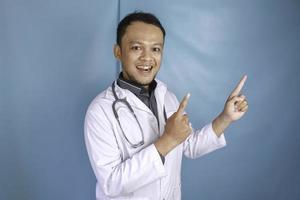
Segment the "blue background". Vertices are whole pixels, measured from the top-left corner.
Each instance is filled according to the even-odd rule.
[[[184,159],[182,171],[182,199],[230,200],[235,199],[300,199],[300,161],[299,157],[300,143],[299,121],[300,83],[300,0],[239,0],[221,1],[197,0],[181,1],[177,0],[159,1],[124,0],[120,1],[78,0],[0,0],[0,187],[0,200],[95,199],[95,179],[86,152],[83,134],[83,123],[86,110],[90,102],[99,92],[108,87],[118,74],[119,69],[112,52],[117,23],[124,15],[135,10],[149,11],[157,15],[161,20],[167,31],[163,63],[158,78],[166,82],[180,100],[188,91],[192,94],[187,110],[195,128],[200,128],[211,121],[222,109],[228,95],[243,74],[248,74],[248,79],[243,90],[248,99],[250,108],[244,118],[230,126],[226,133],[227,147],[195,160]]]

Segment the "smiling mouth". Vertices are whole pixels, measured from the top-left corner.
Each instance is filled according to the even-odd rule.
[[[150,72],[153,68],[153,66],[151,65],[139,65],[135,67],[140,71],[145,72]]]

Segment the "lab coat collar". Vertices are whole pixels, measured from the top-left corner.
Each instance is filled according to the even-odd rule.
[[[119,98],[121,99],[126,98],[126,99],[131,106],[137,108],[137,109],[141,109],[149,113],[153,114],[151,110],[140,100],[137,96],[127,89],[124,89],[118,86],[118,85],[115,80],[115,82],[113,83],[115,86],[115,90],[118,97]],[[157,85],[154,92],[155,94],[156,99],[158,108],[159,110],[163,109],[160,107],[164,105],[164,100],[167,89],[166,85],[162,82],[156,79],[155,80],[157,83]],[[112,88],[110,87],[106,94],[106,97],[110,99],[110,98],[114,99],[113,93],[112,92]]]
[[[132,92],[137,96],[141,95],[149,97],[152,92],[154,92],[155,89],[157,85],[157,83],[155,79],[149,84],[149,86],[148,90],[144,88],[141,84],[136,83],[132,81],[126,80],[124,78],[122,72],[119,74],[119,78],[117,79],[117,83],[121,88],[130,90]]]

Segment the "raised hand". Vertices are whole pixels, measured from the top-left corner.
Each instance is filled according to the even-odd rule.
[[[245,82],[247,78],[247,76],[243,76],[241,80],[240,80],[238,84],[235,88],[231,93],[228,98],[225,104],[223,112],[223,115],[227,121],[231,122],[235,121],[239,119],[246,113],[248,109],[248,105],[247,100],[245,95],[240,94]]]
[[[179,144],[185,140],[189,135],[191,131],[190,125],[189,124],[189,120],[187,114],[184,114],[184,111],[188,103],[188,102],[190,95],[191,94],[187,94],[183,99],[180,104],[178,109],[167,121],[165,127],[165,134],[167,134]]]
[[[216,117],[213,121],[212,123],[212,127],[217,136],[221,136],[221,135],[224,131],[232,122],[237,120],[239,119],[247,112],[248,108],[248,104],[245,96],[240,94],[240,93],[247,78],[247,76],[243,76],[239,83],[231,93],[228,98],[225,104],[224,109],[221,113],[221,114]]]
[[[158,151],[164,156],[170,151],[185,140],[190,134],[191,132],[191,128],[189,122],[188,115],[183,113],[188,103],[189,97],[190,99],[190,94],[187,94],[183,99],[180,104],[178,110],[170,117],[168,119],[166,123],[164,132],[162,136],[154,143]]]

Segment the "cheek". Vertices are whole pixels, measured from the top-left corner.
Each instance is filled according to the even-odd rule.
[[[157,56],[156,54],[155,59],[158,65],[160,65],[162,58],[162,54],[158,55]]]
[[[122,60],[123,64],[127,65],[127,66],[132,64],[134,61],[134,57],[132,55],[128,54],[127,55],[123,55]]]
[[[137,60],[139,56],[137,53],[133,53],[129,52],[125,54],[124,57],[127,62],[133,62]]]

